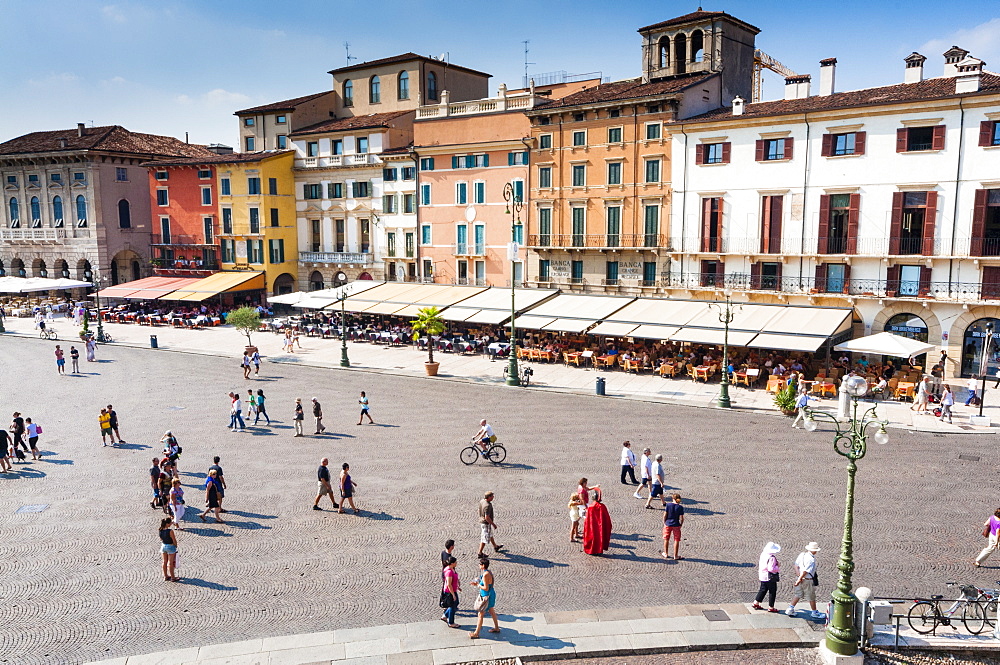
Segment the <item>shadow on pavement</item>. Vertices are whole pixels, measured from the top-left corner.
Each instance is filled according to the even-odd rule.
[[[150,449],[152,448],[152,446],[136,443],[117,443],[114,447],[121,449],[135,450]]]
[[[217,528],[189,526],[184,526],[184,531],[187,533],[199,536],[210,537],[232,537],[233,534],[223,531]],[[193,523],[185,519],[182,523],[185,525]],[[197,519],[197,514],[194,515]]]
[[[701,563],[714,566],[745,568],[751,568],[757,565],[754,563],[743,563],[727,561],[690,557],[684,557],[685,561],[697,563]]]
[[[504,558],[498,560],[512,563],[526,565],[538,568],[545,568],[543,569],[562,567],[568,567],[570,564],[554,562],[546,559],[536,558],[518,554],[511,553],[504,551],[505,552],[495,553],[490,557],[494,559],[499,555],[503,555]]]
[[[402,521],[406,518],[394,516],[383,511],[376,512],[361,510],[361,516],[367,517],[370,519],[380,521]]]
[[[47,458],[45,457],[46,453],[42,453],[42,459],[37,461],[55,464],[64,465],[70,465],[74,464],[74,460],[70,459]]]
[[[502,463],[494,465],[495,466],[506,469],[523,470],[537,470],[537,467],[526,464],[518,463]]]
[[[215,582],[211,582],[197,578],[183,577],[176,583],[181,584],[195,586],[220,591],[237,591],[239,587],[227,586]]]
[[[228,510],[224,514],[253,519],[277,519],[277,515],[269,515],[257,514],[243,511],[233,510]]]
[[[29,466],[19,464],[15,464],[12,471],[5,473],[9,477],[11,474],[15,474],[22,478],[33,479],[47,477],[46,473],[42,471],[34,469]]]

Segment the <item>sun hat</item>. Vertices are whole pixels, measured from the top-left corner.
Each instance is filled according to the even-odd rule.
[[[781,551],[781,547],[779,544],[772,542],[768,542],[764,549],[766,553],[772,554],[776,554]]]
[[[814,541],[812,541],[805,546],[805,550],[812,552],[817,552],[821,549],[819,545]]]

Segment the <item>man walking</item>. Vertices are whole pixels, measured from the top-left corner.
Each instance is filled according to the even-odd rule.
[[[681,530],[684,520],[684,509],[681,503],[681,495],[675,492],[672,496],[672,502],[666,505],[664,517],[663,542],[663,549],[662,554],[665,559],[684,560],[679,555],[679,551],[681,536]],[[672,536],[674,541],[673,558],[669,554],[669,543]]]
[[[114,434],[117,438],[119,444],[125,443],[120,435],[118,427],[119,425],[118,417],[111,404],[108,404],[107,409],[110,418],[109,420],[110,426]]]
[[[650,457],[652,451],[648,448],[645,448],[640,459],[640,469],[641,483],[634,494],[635,498],[642,499],[643,497],[638,493],[645,487],[649,492],[652,489],[651,482],[651,477],[652,461]]]
[[[796,605],[801,598],[808,601],[812,611],[811,618],[819,620],[825,618],[825,614],[817,610],[815,589],[818,584],[818,577],[816,573],[816,561],[815,554],[821,549],[816,542],[809,542],[795,560],[795,566],[797,573],[797,577],[793,587],[793,598],[789,606],[785,611],[785,615],[792,616],[796,614]]]
[[[218,486],[218,494],[219,512],[224,513],[228,512],[223,508],[222,504],[227,487],[222,467],[219,465],[220,461],[220,456],[213,456],[213,463],[209,468],[209,472],[215,471],[215,476]]]
[[[245,431],[245,424],[242,417],[242,406],[240,398],[238,394],[230,391],[229,396],[231,400],[231,414],[230,425],[231,431],[235,432],[240,431],[240,432]]]
[[[665,475],[662,463],[663,459],[662,454],[657,454],[651,470],[651,486],[650,493],[645,507],[652,510],[651,502],[653,498],[659,497],[664,508],[666,507],[666,503],[663,492],[664,480]]]
[[[630,446],[630,441],[626,441],[622,443],[621,460],[621,471],[620,480],[622,484],[627,484],[638,485],[634,472],[636,462],[636,457]],[[626,474],[630,477],[631,483],[626,482]]]
[[[340,508],[335,498],[331,483],[331,478],[328,466],[329,462],[328,458],[323,458],[320,463],[317,474],[318,482],[318,493],[314,501],[313,510],[322,510],[319,506],[320,499],[325,495],[329,496],[334,508]]]
[[[364,417],[368,417],[370,424],[375,424],[370,414],[369,407],[369,402],[367,397],[365,391],[361,391],[361,399],[359,399],[359,403],[361,406],[361,413],[357,425],[362,425]]]
[[[316,428],[314,434],[322,434],[326,429],[322,422],[323,415],[321,406],[316,397],[312,397],[312,409]]]
[[[792,424],[792,428],[804,428],[806,417],[806,407],[808,406],[809,398],[808,393],[804,392],[800,392],[795,403],[797,414]],[[802,423],[801,427],[799,423]]]
[[[255,349],[251,358],[253,364],[255,369],[254,376],[259,375],[259,373],[261,358],[257,349]]]
[[[484,556],[484,549],[487,544],[491,544],[496,552],[500,552],[503,546],[496,543],[493,533],[497,526],[494,520],[494,512],[492,502],[495,494],[491,491],[484,493],[484,497],[480,502],[478,511],[480,520],[481,532],[481,541],[479,547],[478,554],[480,557]]]
[[[14,454],[14,451],[19,444],[26,452],[29,449],[24,439],[26,428],[24,419],[19,412],[14,412],[12,418],[10,429],[12,433],[12,439],[11,454]]]

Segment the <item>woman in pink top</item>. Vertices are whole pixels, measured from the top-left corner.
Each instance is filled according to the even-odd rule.
[[[974,567],[981,567],[981,563],[990,557],[992,553],[1000,548],[1000,543],[997,542],[1000,540],[1000,509],[999,507],[983,526],[984,530],[988,529],[988,544],[981,552],[976,559],[974,563]]]
[[[596,485],[592,487],[587,487],[588,478],[581,478],[579,484],[577,492],[582,502],[582,506],[580,510],[582,517],[585,517],[587,507],[588,507],[591,500],[590,490],[595,490],[600,488],[600,485]]]
[[[447,559],[447,564],[443,571],[442,601],[450,602],[450,605],[444,609],[444,615],[440,618],[447,623],[450,628],[460,628],[455,622],[455,616],[459,602],[459,592],[460,586],[459,577],[456,569],[457,559],[452,556]],[[446,597],[450,595],[450,599]]]
[[[758,610],[764,609],[760,603],[768,595],[768,612],[776,613],[778,610],[774,607],[780,568],[777,556],[781,549],[780,545],[773,542],[767,542],[759,557],[758,574],[760,586],[752,607]]]

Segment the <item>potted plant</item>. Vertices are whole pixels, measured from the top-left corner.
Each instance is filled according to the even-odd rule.
[[[246,352],[251,353],[257,351],[257,347],[252,346],[251,333],[259,330],[261,323],[259,312],[255,308],[246,306],[229,312],[226,318],[226,323],[231,325],[247,337]]]
[[[89,312],[85,307],[83,314],[82,324],[82,328],[79,334],[81,340],[85,342],[89,334],[90,329],[89,324]]]
[[[774,393],[774,403],[782,412],[785,416],[793,416],[796,412],[796,390],[794,385],[790,385]]]
[[[413,339],[418,340],[422,333],[427,339],[428,359],[425,363],[425,369],[428,376],[436,376],[439,368],[439,363],[435,362],[433,356],[433,336],[441,334],[445,329],[445,322],[440,316],[441,310],[436,307],[426,307],[418,310],[418,318],[412,321]]]

